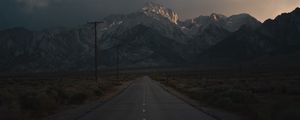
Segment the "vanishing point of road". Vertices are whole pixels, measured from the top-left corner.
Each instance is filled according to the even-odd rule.
[[[214,120],[213,118],[186,103],[175,96],[169,93],[162,88],[161,88],[159,84],[152,80],[148,77],[144,77],[134,81],[126,90],[119,95],[115,97],[110,101],[107,102],[96,109],[83,116],[78,120]]]

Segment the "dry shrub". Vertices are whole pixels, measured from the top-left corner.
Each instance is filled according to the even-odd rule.
[[[75,93],[70,96],[69,103],[72,104],[78,104],[76,105],[84,103],[87,98],[87,95],[83,93],[79,92],[77,93]]]
[[[50,96],[45,93],[39,93],[34,92],[26,94],[25,94],[19,97],[19,100],[22,111],[23,110],[29,111],[35,113],[34,116],[41,116],[46,114],[46,115],[52,112],[58,108],[59,106],[59,105],[54,97]]]

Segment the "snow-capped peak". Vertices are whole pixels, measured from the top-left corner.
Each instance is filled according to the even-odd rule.
[[[170,20],[172,23],[177,24],[177,23],[179,19],[178,14],[172,10],[167,8],[162,5],[156,3],[150,2],[148,2],[148,4],[147,2],[143,8],[144,13],[149,16],[156,16],[158,15],[166,18]]]
[[[219,14],[213,13],[210,15],[210,19],[214,21],[218,21],[222,19],[226,18],[226,16]]]

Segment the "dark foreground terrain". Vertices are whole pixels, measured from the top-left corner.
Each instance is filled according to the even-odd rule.
[[[40,120],[40,119],[63,120],[66,118],[71,118],[83,120],[91,120],[95,119],[108,120],[122,119],[137,120],[182,120],[186,119],[191,120],[227,120],[210,111],[204,111],[191,106],[189,102],[174,94],[168,93],[158,82],[183,94],[199,103],[201,107],[210,108],[235,114],[246,120],[300,120],[300,70],[295,68],[273,69],[208,69],[203,70],[176,68],[178,69],[155,69],[129,70],[121,72],[118,80],[115,73],[101,73],[99,81],[96,82],[93,75],[85,73],[55,74],[51,73],[45,74],[2,75],[0,82],[0,120]],[[88,103],[94,103],[99,102],[101,104],[91,104],[88,110],[80,110]],[[124,86],[124,84],[128,86],[118,90],[118,86]],[[76,113],[71,110],[79,109]],[[149,74],[149,77],[141,77]]]
[[[0,79],[0,120],[28,120],[34,119],[39,120],[45,117],[56,113],[62,111],[69,109],[75,108],[80,105],[93,101],[104,101],[115,95],[118,90],[116,87],[126,83],[136,77],[132,75],[122,74],[118,80],[115,74],[111,74],[99,75],[100,79],[96,82],[93,75],[85,73],[73,73],[69,74],[55,73],[44,73],[42,74],[24,74],[2,75]]]
[[[152,78],[159,81],[164,84],[173,88],[188,96],[193,99],[197,100],[202,106],[208,106],[234,112],[251,120],[300,120],[300,73],[299,69],[292,69],[268,69],[242,70],[244,69],[236,70],[189,70],[183,71],[181,70],[169,72],[159,72],[152,75]]]

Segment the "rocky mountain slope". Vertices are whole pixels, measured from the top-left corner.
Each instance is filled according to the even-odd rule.
[[[229,17],[223,15],[215,14],[208,16],[201,16],[192,20],[180,21],[176,12],[161,5],[154,3],[147,3],[141,10],[127,15],[114,15],[108,16],[103,19],[105,23],[97,26],[98,31],[99,55],[100,68],[110,68],[116,66],[116,57],[119,53],[121,67],[177,66],[181,66],[198,60],[200,54],[213,46],[217,45],[234,32],[244,25],[254,29],[262,24],[249,15],[245,14],[236,15]],[[40,31],[33,31],[22,28],[14,28],[0,31],[0,48],[1,54],[0,67],[0,72],[15,71],[46,71],[69,70],[88,70],[92,68],[94,55],[93,26],[89,25],[83,25],[72,29],[56,29]]]
[[[265,64],[269,63],[286,64],[293,61],[295,63],[294,59],[299,60],[300,56],[298,56],[300,51],[300,8],[296,8],[295,10],[290,13],[285,13],[277,17],[273,20],[270,19],[266,21],[258,28],[254,29],[246,25],[231,35],[227,38],[216,45],[206,50],[203,54],[199,55],[199,61],[208,61],[209,55],[211,61],[218,63],[222,62],[225,63],[236,63],[254,60],[257,65],[261,63]],[[276,59],[270,59],[272,58],[278,58]]]

